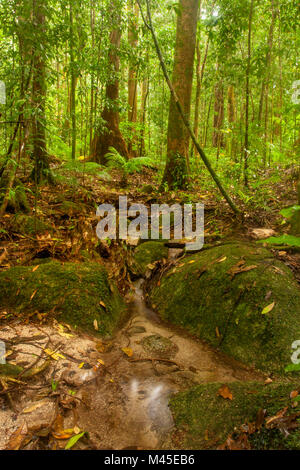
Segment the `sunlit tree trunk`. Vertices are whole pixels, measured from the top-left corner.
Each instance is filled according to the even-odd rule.
[[[180,12],[177,19],[177,30],[175,52],[173,75],[172,83],[180,101],[187,118],[189,119],[190,115],[191,98],[193,77],[193,68],[196,42],[197,20],[198,16],[199,0],[180,0]],[[179,113],[174,99],[171,97],[169,114],[168,133],[167,161],[163,181],[167,183],[169,187],[185,188],[188,182],[188,163],[189,141],[189,134],[183,122]]]

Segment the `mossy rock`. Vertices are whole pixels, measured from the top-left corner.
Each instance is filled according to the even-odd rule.
[[[10,192],[10,196],[8,202],[7,208],[8,212],[15,213],[22,212],[26,214],[30,212],[30,207],[28,202],[26,193],[26,189],[19,179],[16,179],[13,188]],[[6,189],[9,183],[8,175],[5,175],[0,182],[0,204],[1,204],[6,193]]]
[[[40,234],[46,232],[50,232],[52,229],[51,225],[46,223],[42,219],[22,214],[16,214],[12,221],[12,230],[18,233],[29,235],[36,234]]]
[[[76,327],[95,332],[94,322],[97,321],[98,330],[101,335],[111,335],[121,319],[125,310],[125,306],[116,288],[110,282],[105,268],[95,263],[67,263],[51,262],[40,265],[38,269],[34,271],[32,267],[15,267],[0,273],[0,306],[22,314],[39,312],[45,314],[54,315],[60,321],[64,321]]]
[[[145,184],[147,185],[142,186],[141,191],[142,193],[147,194],[151,194],[156,191],[156,188],[150,184]]]
[[[3,364],[0,363],[0,377],[3,376],[16,377],[22,373],[24,369],[16,365],[7,363]]]
[[[299,384],[273,384],[266,386],[260,383],[243,383],[237,382],[229,385],[229,389],[233,396],[233,400],[225,399],[219,395],[219,391],[223,384],[215,383],[200,385],[173,397],[170,402],[170,407],[174,417],[175,427],[169,443],[172,448],[195,449],[214,449],[225,443],[228,436],[235,432],[237,437],[239,428],[245,424],[255,423],[259,409],[266,410],[266,417],[271,417],[284,408],[288,407],[286,415],[291,415],[300,410],[300,402],[295,409],[291,406],[294,400],[290,398],[291,392],[299,389]],[[298,428],[287,436],[278,429],[268,429],[264,426],[258,431],[248,437],[252,450],[293,449],[300,450],[300,423]]]
[[[168,248],[166,247],[164,242],[156,241],[150,241],[141,244],[135,249],[134,254],[134,261],[132,267],[132,271],[135,275],[140,276],[144,276],[147,271],[149,265],[157,261],[168,258]]]
[[[155,334],[150,336],[145,337],[141,342],[141,344],[145,351],[155,358],[166,358],[170,359],[174,357],[178,351],[177,345],[167,338],[163,337],[159,335]]]
[[[284,367],[291,362],[291,346],[294,340],[300,339],[300,289],[291,272],[285,264],[275,259],[271,253],[264,248],[246,244],[234,243],[213,248],[188,257],[177,266],[164,275],[159,285],[155,277],[148,289],[151,306],[160,313],[163,319],[184,327],[197,336],[236,359],[265,371],[283,372]],[[251,268],[250,270],[231,276],[231,270],[244,260],[245,264],[241,265],[240,269]],[[274,302],[274,306],[268,313],[263,310]]]

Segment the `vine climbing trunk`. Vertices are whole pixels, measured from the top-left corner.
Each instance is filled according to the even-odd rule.
[[[187,120],[189,121],[190,115],[194,60],[196,43],[197,22],[199,5],[199,0],[180,0],[180,13],[178,14],[175,52],[172,85],[180,101]],[[171,95],[169,112],[167,154],[167,159],[163,182],[166,182],[170,188],[185,188],[188,182],[189,148],[190,135],[180,116],[174,97]]]

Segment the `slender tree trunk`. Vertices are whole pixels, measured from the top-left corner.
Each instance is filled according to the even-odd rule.
[[[224,89],[223,82],[219,81],[215,87],[215,92],[214,115],[214,126],[213,137],[212,141],[213,147],[220,149],[220,147],[224,147],[224,138],[222,130],[224,123]]]
[[[229,140],[229,153],[230,155],[235,157],[236,153],[236,148],[237,146],[235,133],[236,129],[236,116],[237,118],[236,104],[234,86],[230,85],[228,89],[228,121],[230,125],[231,133]]]
[[[137,137],[136,133],[135,124],[137,121],[137,101],[138,96],[137,77],[138,73],[136,64],[130,61],[129,65],[128,80],[128,120],[132,125],[132,137],[130,142],[128,146],[128,151],[133,157],[137,156],[136,148],[137,142]],[[138,33],[137,28],[138,24],[139,8],[137,4],[135,4],[134,0],[129,0],[129,13],[128,36],[128,42],[131,47],[132,51],[136,50],[138,43]]]
[[[109,59],[110,77],[106,87],[106,101],[104,109],[101,116],[102,120],[105,124],[98,128],[95,133],[93,144],[92,160],[102,164],[106,162],[105,156],[108,152],[110,147],[114,147],[122,156],[128,159],[129,157],[127,146],[119,128],[120,117],[119,114],[119,77],[118,77],[120,66],[119,50],[120,46],[122,32],[120,26],[120,16],[119,7],[114,0],[112,0],[110,8],[114,28],[110,35],[110,44]]]
[[[46,145],[46,136],[45,127],[46,123],[45,110],[47,88],[46,81],[45,46],[44,48],[46,26],[45,17],[47,6],[46,2],[42,0],[33,0],[33,21],[35,29],[35,45],[33,54],[33,84],[32,88],[33,118],[33,133],[32,137],[33,143],[33,155],[35,162],[35,167],[33,173],[33,177],[39,183],[43,178],[47,178],[47,173],[49,169],[48,155]]]
[[[245,112],[245,129],[244,152],[244,183],[247,188],[249,184],[248,170],[249,148],[249,112],[250,90],[250,81],[251,63],[252,49],[251,51],[252,41],[252,24],[253,20],[254,4],[255,0],[251,0],[249,15],[248,30],[248,51],[246,73],[246,86],[245,93],[246,97]]]
[[[189,120],[190,116],[191,99],[193,76],[193,68],[196,42],[197,20],[198,16],[199,0],[180,0],[181,11],[177,19],[177,31],[173,75],[172,84],[180,102],[187,120]],[[168,136],[167,161],[163,181],[167,183],[170,188],[185,188],[188,182],[188,171],[189,133],[184,124],[179,113],[173,96],[171,96],[169,113]]]
[[[263,111],[264,99],[267,99],[267,90],[270,78],[270,69],[272,53],[273,45],[273,40],[274,30],[277,14],[277,12],[274,7],[274,0],[272,0],[272,17],[271,24],[269,29],[268,38],[268,44],[265,61],[265,74],[262,83],[260,99],[258,117],[258,124],[260,124],[262,120]]]
[[[141,99],[140,118],[140,124],[142,125],[141,129],[139,145],[139,156],[143,156],[145,153],[145,133],[146,117],[147,101],[149,90],[148,78],[145,78],[142,83],[142,95]]]
[[[77,78],[75,69],[74,52],[74,20],[72,0],[71,0],[69,5],[70,13],[70,57],[71,79],[70,102],[70,110],[72,126],[72,160],[75,160],[76,156],[76,140],[77,136],[76,121],[76,90]]]

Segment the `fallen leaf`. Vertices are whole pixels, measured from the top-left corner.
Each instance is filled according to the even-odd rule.
[[[71,438],[68,442],[65,447],[65,450],[68,450],[72,448],[85,434],[85,432],[83,432],[81,433],[76,435],[72,437]]]
[[[24,409],[22,413],[24,414],[28,414],[45,405],[47,403],[44,401],[40,402],[38,402],[33,405],[32,406],[25,409]]]
[[[64,329],[64,326],[60,324],[58,324],[56,329],[57,329],[59,335],[62,337],[69,339],[73,337],[75,336],[69,333],[66,333]]]
[[[28,427],[26,422],[24,421],[22,425],[12,434],[6,447],[6,450],[19,450],[27,437],[28,433]]]
[[[48,355],[53,359],[57,361],[60,359],[67,359],[62,354],[52,351],[48,349],[44,349],[44,352]]]
[[[267,378],[264,383],[266,384],[264,385],[268,385],[274,382],[273,381],[271,378]]]
[[[33,272],[37,271],[40,266],[41,265],[38,265],[34,267],[32,271]]]
[[[122,350],[128,357],[132,357],[133,355],[133,350],[130,348],[122,348]]]
[[[100,301],[99,303],[105,310],[106,308],[106,304],[102,301]]]
[[[291,399],[296,398],[299,394],[300,393],[296,390],[295,390],[291,392],[290,397]]]
[[[273,303],[269,305],[263,309],[262,314],[265,315],[271,312],[273,309],[275,305],[275,302],[273,302]]]
[[[95,330],[98,331],[99,331],[98,323],[96,319],[95,319],[93,323],[94,327]]]
[[[217,394],[225,399],[233,400],[233,396],[228,386],[227,385],[223,385],[219,390]]]
[[[70,439],[74,434],[74,429],[65,429],[67,430],[63,430],[60,432],[53,432],[52,434],[55,439],[59,440],[63,440]]]
[[[33,299],[37,292],[37,290],[35,290],[31,296],[30,299],[30,301]]]

